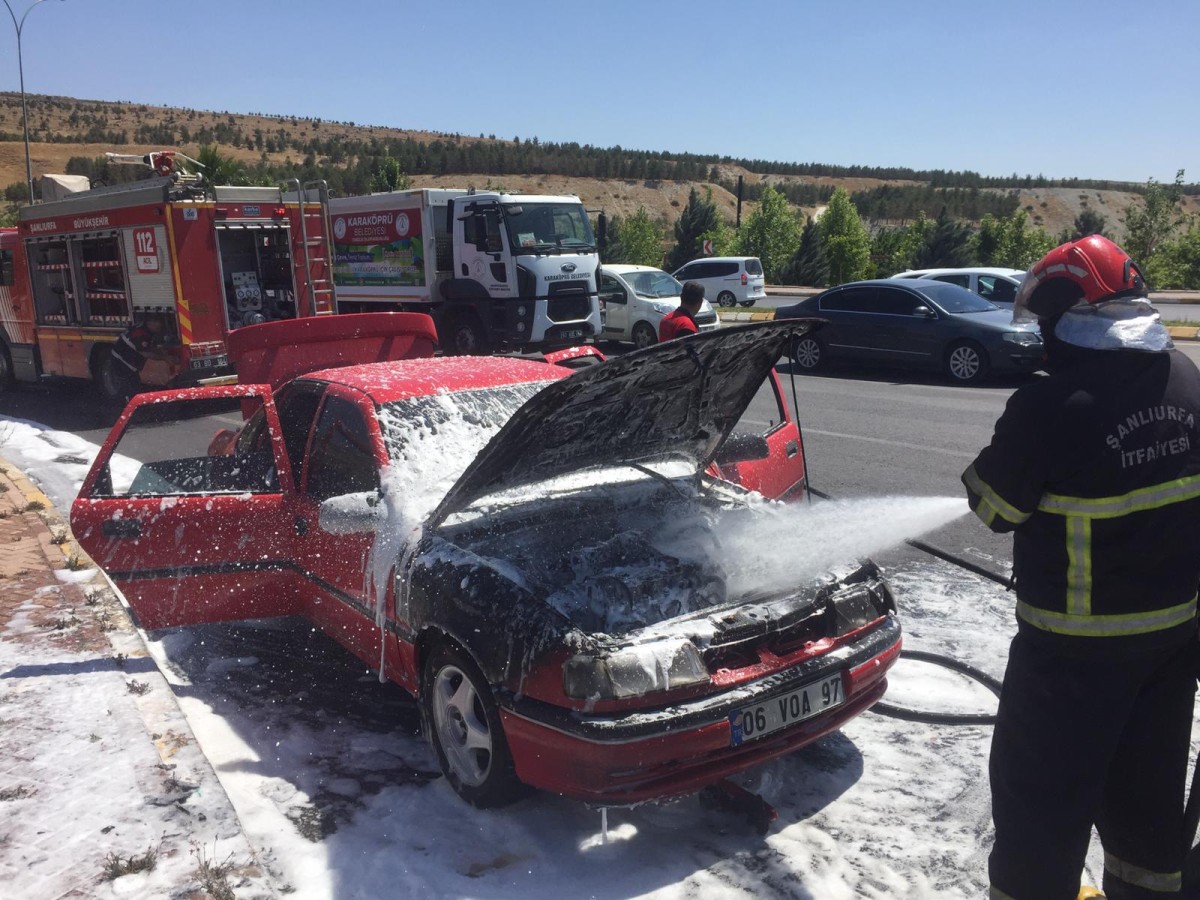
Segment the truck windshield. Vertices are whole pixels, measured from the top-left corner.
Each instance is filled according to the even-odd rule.
[[[576,251],[595,249],[595,241],[589,220],[581,203],[532,203],[527,202],[519,204],[504,204],[505,220],[510,243],[514,250],[525,249],[545,251],[554,249]]]

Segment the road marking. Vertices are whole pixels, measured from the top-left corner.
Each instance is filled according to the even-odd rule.
[[[976,453],[958,451],[907,442],[884,439],[861,435],[857,435],[803,428],[804,434],[811,434],[862,441],[879,444],[906,448],[927,453],[934,453],[966,459],[975,459]]]

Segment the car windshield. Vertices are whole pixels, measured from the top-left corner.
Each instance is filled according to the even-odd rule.
[[[589,220],[581,203],[533,203],[525,202],[520,204],[505,204],[503,208],[510,244],[513,248],[538,249],[556,248],[577,250],[594,247],[595,241]]]
[[[948,313],[973,313],[999,309],[995,305],[972,291],[953,284],[928,280],[920,280],[918,289]]]
[[[624,277],[635,293],[639,296],[650,298],[673,297],[681,296],[682,284],[672,276],[663,271],[655,269],[646,271],[638,271],[627,273]]]

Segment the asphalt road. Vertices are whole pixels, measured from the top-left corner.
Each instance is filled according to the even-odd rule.
[[[1164,320],[1173,321],[1200,322],[1200,292],[1166,292],[1150,294],[1150,298],[1160,313]],[[765,301],[752,307],[748,311],[772,309],[793,304],[803,298],[820,292],[816,289],[796,288],[770,288]]]

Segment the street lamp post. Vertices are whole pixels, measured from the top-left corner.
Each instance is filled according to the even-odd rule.
[[[23,76],[23,65],[21,39],[23,27],[26,19],[31,11],[46,0],[35,0],[18,20],[8,0],[3,0],[4,4],[8,10],[16,31],[18,55],[18,61],[24,135],[24,144],[29,202],[32,206],[34,200],[29,143],[29,128],[26,98]]]

